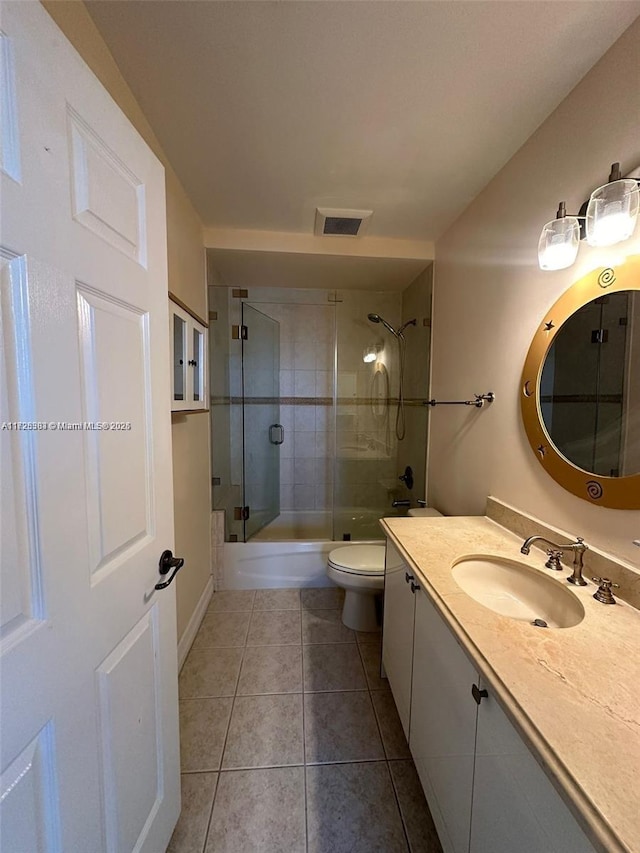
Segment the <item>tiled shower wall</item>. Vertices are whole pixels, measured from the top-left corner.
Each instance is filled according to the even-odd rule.
[[[415,315],[419,326],[407,328],[407,396],[425,399],[428,389],[430,290],[430,272],[421,275],[403,294],[399,292],[339,291],[271,288],[250,288],[245,302],[278,322],[280,331],[280,420],[286,432],[280,451],[280,510],[334,511],[336,536],[351,533],[355,539],[363,536],[353,519],[364,511],[374,518],[374,528],[365,539],[378,534],[375,518],[392,512],[391,503],[395,497],[423,498],[426,436],[426,409],[416,403],[407,407],[407,440],[399,445],[395,436],[395,407],[398,391],[399,357],[397,340],[382,325],[369,322],[368,313],[378,313],[395,327]],[[226,538],[234,534],[242,541],[242,522],[233,521],[233,506],[242,504],[242,470],[241,341],[229,339],[231,326],[241,322],[242,299],[233,297],[230,287],[210,287],[210,305],[218,314],[211,318],[212,436],[213,476],[222,480],[214,489],[214,509],[226,509]],[[414,492],[409,495],[397,479],[406,464],[411,464],[418,477]],[[377,347],[378,361],[364,364],[363,353],[367,346]]]
[[[402,323],[414,318],[417,324],[406,328],[405,394],[406,434],[404,441],[398,443],[397,462],[398,471],[404,471],[407,464],[413,469],[414,485],[411,491],[402,486],[399,498],[409,498],[413,503],[426,497],[426,481],[425,449],[427,444],[428,416],[429,409],[425,402],[429,396],[431,316],[431,306],[433,266],[421,273],[402,294]],[[438,410],[440,417],[443,410]]]
[[[391,513],[392,492],[396,487],[396,440],[393,427],[395,410],[392,402],[398,392],[398,348],[396,339],[381,325],[368,321],[368,313],[378,313],[396,329],[400,324],[402,294],[358,291],[340,291],[337,309],[337,341],[338,399],[336,419],[336,467],[335,508],[351,516],[356,509],[375,510],[379,515]],[[378,349],[376,362],[367,363],[363,361],[364,350],[371,345]],[[344,523],[338,532],[343,533]]]
[[[334,435],[335,302],[328,302],[330,294],[326,291],[296,290],[279,290],[276,303],[272,289],[251,289],[249,301],[252,305],[280,323],[280,419],[286,433],[280,453],[280,510],[315,510],[330,511],[332,507]]]

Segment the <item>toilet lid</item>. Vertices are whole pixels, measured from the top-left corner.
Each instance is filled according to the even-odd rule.
[[[434,508],[426,507],[422,507],[420,508],[412,508],[408,510],[408,516],[413,517],[441,517],[441,513]]]
[[[328,561],[330,565],[337,569],[357,574],[378,575],[384,573],[385,545],[352,545],[334,549],[329,554]]]

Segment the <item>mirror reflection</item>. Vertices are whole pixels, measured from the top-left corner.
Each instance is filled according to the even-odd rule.
[[[607,477],[622,477],[640,473],[640,293],[628,290],[605,294],[578,309],[560,328],[545,358],[539,389],[540,412],[546,430],[555,447],[565,458],[584,471]]]

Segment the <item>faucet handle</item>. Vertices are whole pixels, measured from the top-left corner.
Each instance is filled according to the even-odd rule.
[[[598,590],[593,595],[594,599],[604,604],[615,604],[616,602],[611,590],[614,588],[619,588],[619,584],[612,582],[609,578],[596,577],[592,577],[593,581],[599,584]]]
[[[560,571],[564,568],[561,563],[562,551],[554,549],[547,550],[548,559],[546,563],[545,562],[545,567],[554,570]]]

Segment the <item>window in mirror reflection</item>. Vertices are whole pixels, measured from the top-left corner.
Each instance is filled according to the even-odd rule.
[[[557,450],[577,467],[601,476],[628,476],[640,472],[640,299],[637,291],[623,291],[604,295],[579,309],[567,320],[557,334],[545,360],[540,383],[540,408],[545,427]]]

